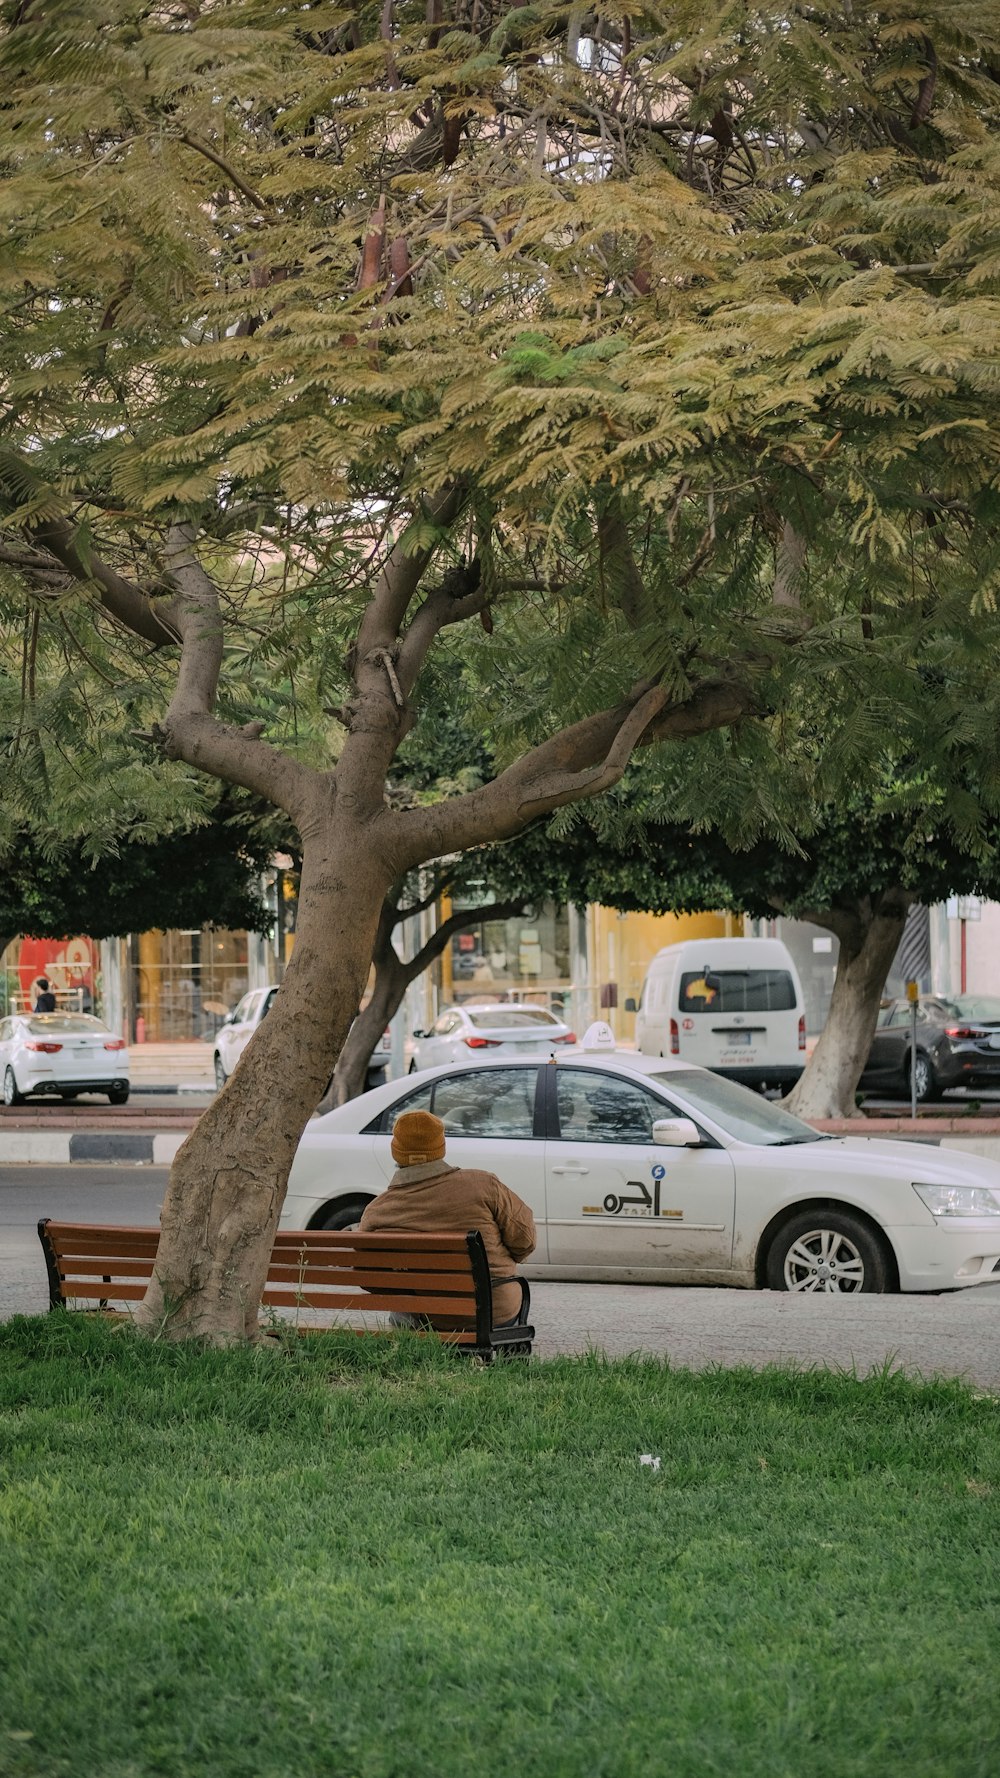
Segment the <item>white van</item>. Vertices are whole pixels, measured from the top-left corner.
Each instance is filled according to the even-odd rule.
[[[806,1026],[801,985],[789,951],[780,940],[747,938],[687,940],[661,949],[649,964],[638,1006],[627,1000],[626,1010],[636,1011],[636,1047],[641,1054],[679,1057],[754,1087],[793,1085],[805,1066]]]

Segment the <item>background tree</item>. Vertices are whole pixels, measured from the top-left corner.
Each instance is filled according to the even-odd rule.
[[[147,8],[136,1],[12,3],[0,43],[0,149],[10,250],[5,261],[1,473],[12,596],[19,601],[24,734],[36,732],[32,667],[40,627],[115,626],[161,690],[161,711],[145,732],[157,753],[268,798],[295,822],[304,856],[296,951],[276,1008],[176,1161],[164,1206],[159,1263],[139,1325],[226,1340],[251,1332],[291,1155],[357,1007],[387,889],[425,861],[512,836],[541,815],[616,783],[635,745],[679,741],[788,705],[804,675],[837,671],[845,703],[877,686],[885,708],[914,630],[932,628],[944,600],[969,608],[995,586],[995,342],[998,27],[994,7],[926,6],[917,27],[895,0],[873,18],[842,8],[672,7],[587,23],[562,9],[394,4],[348,17],[308,5]],[[499,770],[489,782],[430,807],[394,809],[384,796],[388,767],[413,720],[424,661],[458,647],[481,686]],[[247,659],[297,684],[307,677],[335,727],[327,763],[308,756],[291,723],[266,739],[239,692]]]
[[[202,825],[147,841],[138,839],[95,861],[86,842],[23,829],[7,839],[0,867],[0,953],[16,936],[59,937],[80,933],[99,940],[154,928],[215,926],[265,932],[273,921],[261,897],[261,880],[274,848],[272,832],[223,799]]]
[[[816,1048],[786,1103],[803,1118],[854,1116],[856,1089],[870,1048],[880,1002],[911,905],[936,903],[957,892],[1000,898],[1000,812],[983,804],[981,788],[967,771],[947,784],[929,772],[886,765],[878,787],[866,787],[814,806],[793,844],[762,838],[744,850],[734,849],[719,830],[653,821],[595,846],[593,829],[583,820],[575,844],[585,897],[626,911],[681,912],[710,908],[767,917],[779,914],[810,922],[837,935],[839,951],[831,1006]]]

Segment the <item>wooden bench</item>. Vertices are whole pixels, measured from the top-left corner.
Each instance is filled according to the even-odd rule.
[[[506,1328],[493,1326],[492,1285],[483,1239],[478,1230],[462,1235],[308,1231],[278,1231],[261,1300],[265,1309],[311,1311],[309,1326],[333,1326],[349,1315],[403,1313],[433,1320],[458,1320],[465,1325],[439,1332],[440,1339],[487,1361],[499,1352],[528,1357],[535,1331],[527,1322],[531,1294],[524,1278],[515,1278],[523,1294],[518,1324]],[[156,1261],[159,1228],[67,1223],[44,1217],[37,1225],[48,1274],[50,1310],[78,1304],[117,1313],[144,1297]],[[359,1332],[385,1330],[362,1327]]]

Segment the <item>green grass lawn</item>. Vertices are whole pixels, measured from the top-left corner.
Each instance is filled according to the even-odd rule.
[[[0,1325],[0,1773],[3,1777],[456,1778],[509,1773],[513,1778],[780,1777],[784,1774],[995,1778],[1000,1768],[1000,1403],[953,1384],[920,1385],[889,1375],[863,1381],[819,1372],[679,1372],[652,1361],[563,1360],[477,1369],[426,1342],[323,1337],[269,1350],[220,1353],[140,1345],[128,1330],[61,1315]],[[660,1456],[659,1471],[639,1465],[641,1452]]]

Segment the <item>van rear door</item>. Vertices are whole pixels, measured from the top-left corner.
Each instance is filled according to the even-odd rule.
[[[799,1007],[795,979],[787,969],[762,967],[690,969],[680,972],[677,1015],[680,1032],[680,1056],[707,1068],[758,1070],[769,1065],[794,1065],[798,1060]]]

